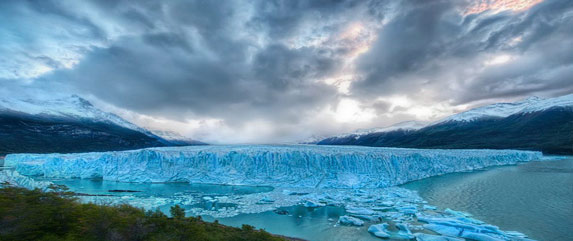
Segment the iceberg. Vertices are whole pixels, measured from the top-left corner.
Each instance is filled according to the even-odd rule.
[[[478,220],[470,219],[469,221],[454,215],[453,217],[445,218],[418,217],[418,221],[424,222],[428,223],[423,225],[424,228],[431,230],[442,235],[448,236],[459,237],[474,240],[486,241],[491,240],[507,240],[508,237],[521,238],[521,233],[507,233],[500,230],[496,226],[485,224]],[[462,212],[450,211],[449,214],[458,214]]]
[[[420,179],[448,173],[474,170],[492,166],[513,164],[535,160],[542,158],[542,152],[507,150],[433,150],[344,146],[282,145],[238,145],[234,146],[199,146],[151,148],[127,151],[65,154],[10,154],[5,157],[5,166],[14,168],[23,175],[57,178],[98,178],[111,181],[147,183],[158,182],[181,182],[244,185],[268,185],[278,187],[341,188],[379,188],[393,186]]]
[[[395,225],[398,229],[399,230],[397,234],[400,238],[407,239],[412,239],[416,237],[412,234],[412,233],[408,227],[408,225],[403,223],[399,223]]]
[[[464,241],[464,239],[450,237],[446,236],[442,236],[434,235],[423,233],[415,233],[414,235],[418,241]]]
[[[423,209],[426,210],[437,210],[437,207],[436,206],[428,205],[423,205]]]
[[[376,213],[375,211],[367,208],[362,207],[346,206],[345,208],[346,212],[355,215],[372,215]]]
[[[325,204],[323,204],[317,201],[311,200],[305,200],[303,204],[304,207],[313,208],[325,206]]]
[[[355,226],[362,226],[364,225],[364,221],[360,220],[360,219],[348,216],[340,216],[338,222],[338,223],[342,225]]]
[[[274,203],[274,200],[266,196],[262,198],[262,200],[261,198],[257,204],[270,204]]]
[[[368,232],[372,233],[375,236],[381,238],[390,238],[391,236],[389,233],[388,228],[388,224],[386,223],[381,223],[383,224],[378,224],[372,225],[368,228]]]

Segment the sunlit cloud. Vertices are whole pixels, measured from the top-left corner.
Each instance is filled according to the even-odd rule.
[[[487,65],[498,65],[506,63],[512,60],[514,58],[510,55],[505,54],[501,55],[497,55],[487,60],[484,64]]]
[[[367,108],[363,108],[359,102],[355,100],[345,98],[341,99],[336,108],[335,117],[336,121],[341,122],[364,122],[369,121],[376,117],[376,114],[374,110]]]
[[[523,37],[522,36],[518,36],[518,37],[513,38],[509,41],[508,45],[512,47],[517,45],[518,44],[523,41]]]
[[[464,15],[477,14],[486,11],[490,10],[494,12],[497,12],[509,10],[517,12],[518,11],[524,11],[539,3],[544,0],[476,0],[470,7],[465,10]]]
[[[339,93],[344,94],[348,94],[350,93],[350,89],[349,89],[352,82],[352,80],[356,77],[352,74],[340,74],[342,75],[338,75],[323,79],[322,81],[326,84],[331,85],[336,87]]]
[[[371,45],[376,38],[376,33],[373,31],[378,30],[373,26],[367,26],[366,24],[359,22],[355,22],[350,24],[342,31],[337,40],[341,45],[350,49],[347,55],[351,60],[368,51]]]

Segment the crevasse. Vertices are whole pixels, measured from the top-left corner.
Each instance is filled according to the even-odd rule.
[[[433,150],[344,146],[280,145],[241,145],[239,146],[203,146],[152,148],[131,151],[64,154],[11,154],[5,157],[5,166],[14,167],[20,174],[58,178],[101,178],[105,180],[125,182],[181,182],[250,185],[265,185],[299,187],[366,188],[386,187],[441,174],[479,169],[490,166],[513,164],[539,159],[543,156],[540,152],[507,150]]]

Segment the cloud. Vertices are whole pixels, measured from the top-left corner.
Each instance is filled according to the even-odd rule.
[[[551,95],[559,88],[569,91],[573,90],[572,82],[563,77],[572,67],[573,52],[563,52],[571,43],[573,36],[571,30],[573,5],[570,1],[535,1],[525,7],[517,6],[515,11],[507,6],[506,11],[476,11],[468,15],[460,15],[458,10],[463,9],[457,1],[427,1],[403,6],[402,13],[394,18],[380,29],[377,40],[369,51],[358,59],[358,69],[365,74],[363,79],[356,80],[351,87],[351,91],[355,96],[365,98],[374,98],[381,95],[402,94],[419,99],[432,95],[434,100],[447,100],[456,105],[478,100],[497,98],[509,98],[534,94]]]
[[[8,0],[0,2],[0,80],[2,91],[33,89],[54,93],[72,92],[87,96],[100,105],[142,125],[173,130],[210,142],[279,142],[385,125],[410,119],[432,120],[478,103],[515,99],[529,95],[554,96],[572,92],[573,52],[564,50],[573,45],[573,2],[564,0],[528,1],[522,5],[501,4],[477,5],[472,1],[440,1],[254,0],[217,2],[205,0],[147,1],[23,1]]]

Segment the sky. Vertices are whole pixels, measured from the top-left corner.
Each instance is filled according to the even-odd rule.
[[[470,108],[496,102],[519,100],[533,95],[547,98],[573,93],[573,1],[569,0],[364,0],[360,1],[342,0],[172,0],[168,1],[134,0],[1,0],[0,5],[0,95],[57,96],[77,93],[104,110],[113,112],[136,124],[147,128],[174,131],[191,138],[211,143],[274,143],[293,142],[366,128],[381,127],[408,120],[433,121]]]

